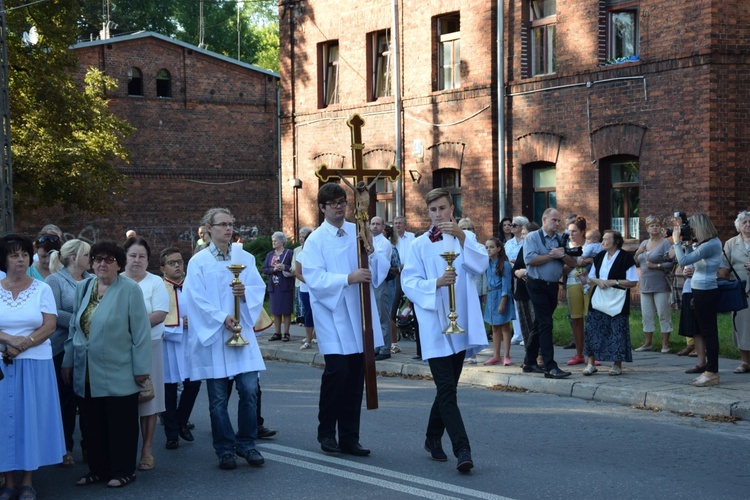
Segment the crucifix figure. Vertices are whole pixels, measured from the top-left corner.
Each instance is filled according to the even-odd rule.
[[[340,178],[354,191],[355,207],[355,217],[360,245],[359,254],[359,268],[368,268],[368,254],[372,252],[372,236],[369,229],[369,217],[368,212],[370,200],[370,190],[381,175],[394,181],[400,176],[400,171],[393,165],[386,169],[364,169],[363,158],[364,143],[362,141],[362,128],[365,122],[359,114],[353,114],[346,123],[351,128],[352,169],[330,169],[325,165],[321,165],[316,172],[317,177],[324,182],[335,176]],[[369,283],[360,283],[360,296],[362,317],[364,362],[365,366],[366,398],[367,408],[374,409],[378,408],[373,336],[371,320],[372,307],[370,302]],[[374,178],[368,185],[366,178]],[[347,178],[353,178],[352,184]]]

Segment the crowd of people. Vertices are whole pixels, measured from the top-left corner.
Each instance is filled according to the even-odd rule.
[[[651,216],[644,219],[648,236],[631,255],[618,231],[589,229],[585,219],[572,214],[564,220],[554,207],[543,212],[540,226],[520,215],[502,220],[499,236],[479,240],[471,219],[455,220],[452,195],[444,189],[432,189],[425,198],[425,213],[432,223],[425,232],[410,233],[403,215],[390,226],[378,215],[364,225],[346,222],[347,194],[338,184],[324,184],[318,194],[318,207],[325,219],[318,229],[300,228],[296,249],[287,248],[287,235],[277,231],[259,272],[254,258],[236,240],[233,214],[226,208],[211,208],[201,220],[200,239],[188,262],[178,247],[159,249],[159,276],[148,271],[152,252],[147,240],[130,231],[124,243],[65,240],[58,226],[45,226],[34,240],[12,233],[0,239],[0,345],[3,357],[0,399],[13,402],[0,416],[0,428],[12,430],[0,439],[0,468],[5,480],[0,499],[34,499],[33,472],[44,465],[74,466],[76,415],[88,472],[75,483],[83,487],[101,482],[114,489],[134,482],[137,472],[156,468],[153,441],[159,416],[163,419],[167,450],[194,440],[189,419],[204,380],[208,395],[213,445],[221,469],[236,469],[238,456],[257,468],[265,463],[255,440],[276,434],[262,424],[260,374],[265,368],[255,333],[261,330],[264,299],[269,298],[273,331],[268,341],[289,342],[293,314],[305,325],[302,351],[316,346],[326,361],[320,388],[318,439],[323,452],[366,456],[371,452],[360,444],[360,416],[364,386],[364,348],[359,283],[370,289],[374,359],[379,362],[399,353],[397,315],[411,310],[416,331],[417,357],[429,364],[437,392],[427,419],[424,447],[434,461],[447,461],[441,438],[447,432],[459,472],[473,469],[470,443],[457,401],[457,387],[464,363],[476,363],[476,353],[488,347],[487,324],[492,335],[493,355],[483,364],[511,366],[511,344],[525,347],[521,371],[559,380],[571,376],[554,360],[553,318],[563,286],[575,352],[566,365],[585,365],[582,375],[593,376],[602,362],[611,363],[609,376],[623,375],[623,362],[633,362],[632,351],[653,351],[657,322],[661,336],[660,353],[670,353],[671,313],[675,296],[683,299],[678,333],[695,341],[678,354],[697,356],[693,386],[706,387],[719,385],[717,310],[719,305],[719,281],[750,276],[750,211],[741,212],[734,223],[739,234],[722,244],[708,215],[698,213],[682,222]],[[735,373],[750,373],[750,308],[735,314],[733,340],[742,357]],[[639,285],[645,343],[633,350],[630,333],[631,290]],[[236,431],[228,414],[229,396],[236,387],[239,397]],[[452,313],[464,334],[445,335]],[[367,267],[358,262],[359,241],[365,240]],[[684,288],[677,294],[676,275],[685,275]],[[452,266],[446,269],[446,254],[456,255]],[[245,346],[227,345],[239,335]]]

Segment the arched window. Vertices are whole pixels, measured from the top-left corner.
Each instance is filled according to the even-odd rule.
[[[621,155],[606,158],[600,161],[600,218],[603,228],[608,227],[619,232],[627,239],[639,239],[639,162],[638,157]]]
[[[157,97],[168,98],[172,98],[171,76],[168,70],[164,69],[157,70],[156,79],[156,89]]]
[[[128,72],[128,95],[133,96],[143,96],[143,81],[142,74],[139,68],[133,66]]]

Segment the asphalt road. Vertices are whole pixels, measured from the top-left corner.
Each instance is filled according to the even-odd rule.
[[[280,432],[274,439],[259,441],[258,448],[267,460],[263,468],[251,468],[242,461],[235,471],[221,471],[212,448],[206,394],[203,388],[193,415],[195,443],[184,443],[175,451],[165,450],[163,428],[159,425],[155,442],[156,469],[137,473],[137,481],[123,490],[111,490],[101,485],[76,487],[73,482],[88,471],[83,463],[70,470],[55,466],[43,468],[34,475],[39,498],[69,499],[110,498],[131,499],[264,498],[356,498],[360,499],[441,498],[583,499],[684,498],[731,499],[746,498],[750,487],[750,464],[745,456],[750,442],[750,422],[708,422],[698,418],[541,394],[506,392],[463,386],[459,387],[459,401],[472,445],[475,468],[470,474],[458,474],[453,457],[446,463],[432,462],[422,447],[427,416],[435,392],[431,381],[379,377],[380,409],[362,412],[362,444],[372,449],[371,457],[332,456],[321,452],[316,441],[318,391],[321,369],[305,365],[270,361],[261,379],[265,423]],[[442,442],[450,457],[450,445],[447,435]],[[79,448],[74,455],[80,461]]]

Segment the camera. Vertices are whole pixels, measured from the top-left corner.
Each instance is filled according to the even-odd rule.
[[[575,247],[569,247],[570,236],[567,232],[562,236],[560,244],[564,249],[565,253],[573,257],[578,257],[582,256],[583,252],[583,246]]]
[[[681,241],[685,242],[689,242],[693,240],[692,229],[689,222],[685,212],[674,212],[674,219],[681,218],[680,232],[681,236]]]

